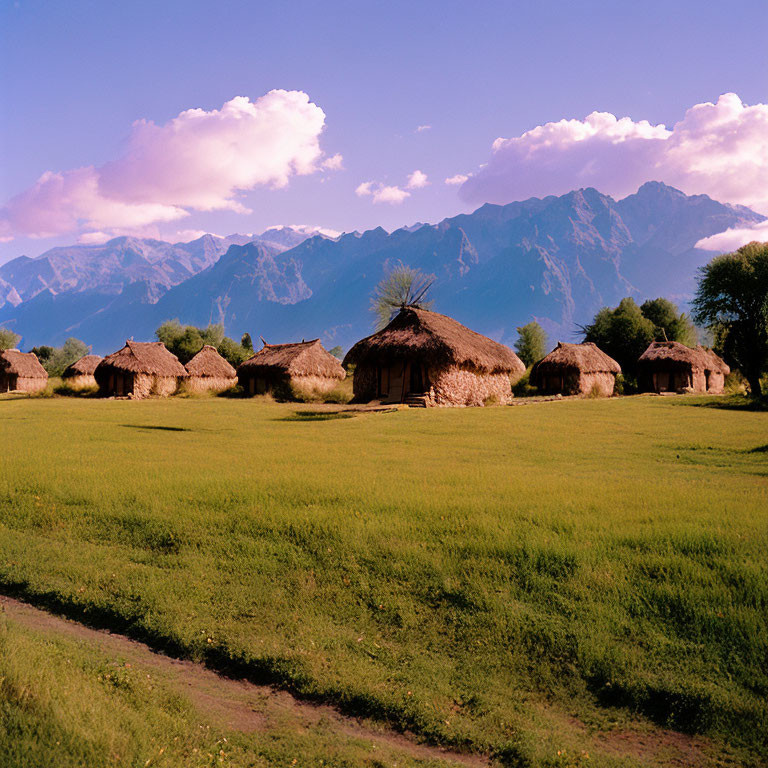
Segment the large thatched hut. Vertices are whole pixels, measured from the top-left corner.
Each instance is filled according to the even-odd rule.
[[[657,341],[652,343],[638,360],[639,384],[642,391],[657,392],[682,392],[686,391],[702,393],[707,392],[718,394],[723,391],[724,379],[731,369],[713,352],[703,347],[691,348],[677,341]]]
[[[123,348],[105,357],[95,369],[95,376],[101,396],[131,396],[135,398],[143,398],[152,395],[167,396],[175,393],[181,380],[186,379],[188,375],[186,370],[176,357],[160,342],[143,342],[127,341]]]
[[[346,373],[339,360],[324,349],[319,339],[283,344],[265,344],[261,350],[240,365],[237,370],[238,381],[246,393],[253,395],[271,393],[281,396],[290,396],[291,392],[299,392],[307,394],[330,392],[345,378]]]
[[[502,403],[512,398],[511,385],[523,375],[526,367],[511,349],[467,328],[451,318],[428,310],[405,306],[385,328],[355,344],[346,356],[344,363],[356,365],[353,384],[354,398],[359,402],[378,400],[386,402],[408,402],[430,406],[459,406],[482,405],[491,400]]]
[[[18,391],[33,392],[44,390],[49,376],[34,353],[24,353],[16,349],[0,350],[0,392]]]
[[[531,375],[531,383],[547,394],[579,395],[596,394],[603,396],[611,396],[614,391],[616,375],[622,372],[619,364],[591,342],[576,344],[558,342],[557,347],[534,365]]]
[[[96,380],[94,375],[96,368],[103,358],[98,355],[89,354],[84,356],[66,368],[62,374],[62,378],[72,389],[84,389],[96,386]]]
[[[237,376],[235,368],[225,359],[220,355],[216,348],[210,345],[205,345],[185,366],[189,375],[184,387],[189,391],[196,392],[212,391],[217,392],[232,388],[237,382]]]

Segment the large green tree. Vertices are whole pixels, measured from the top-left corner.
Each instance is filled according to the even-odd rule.
[[[738,367],[748,381],[752,394],[759,397],[762,393],[760,377],[768,370],[768,243],[753,242],[739,248],[736,252],[719,256],[701,269],[700,279],[693,303],[695,321],[711,327],[728,362]]]
[[[677,341],[691,347],[696,346],[698,340],[695,326],[689,317],[684,313],[680,313],[676,305],[667,299],[663,298],[658,298],[645,301],[640,307],[641,313],[655,325],[655,340],[664,340]]]
[[[7,328],[0,328],[0,350],[13,349],[17,346],[21,338],[19,335]]]
[[[535,321],[533,321],[525,325],[517,328],[518,338],[514,346],[517,353],[524,364],[528,367],[544,357],[546,353],[547,335],[543,328]]]
[[[420,270],[399,262],[390,268],[375,289],[371,303],[371,310],[375,316],[375,326],[377,331],[387,325],[402,307],[409,306],[427,309],[431,308],[432,302],[425,299],[426,294],[435,279],[434,275],[424,273]]]

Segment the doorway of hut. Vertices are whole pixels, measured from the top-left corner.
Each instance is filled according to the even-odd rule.
[[[384,403],[401,403],[414,396],[423,396],[426,389],[426,378],[423,366],[417,361],[408,360],[391,363],[390,365],[377,367],[377,376],[378,396]]]
[[[120,397],[129,395],[133,393],[134,385],[134,378],[132,374],[117,371],[109,374],[107,387],[108,391],[108,395]]]

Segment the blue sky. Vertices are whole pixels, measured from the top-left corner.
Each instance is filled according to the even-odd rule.
[[[565,118],[581,121],[594,110],[631,118],[634,145],[662,144],[633,126],[644,120],[672,129],[691,107],[734,92],[746,106],[768,102],[768,4],[763,0],[724,3],[650,2],[326,2],[113,2],[2,0],[0,14],[1,97],[0,135],[3,169],[0,179],[0,204],[31,188],[44,172],[104,166],[124,154],[134,121],[143,118],[162,126],[187,109],[217,110],[238,95],[255,101],[273,89],[304,92],[326,115],[318,141],[325,160],[341,153],[343,168],[290,176],[283,188],[257,182],[237,192],[237,199],[250,213],[205,209],[165,196],[162,202],[185,208],[187,217],[143,227],[171,239],[177,231],[252,232],[274,224],[309,224],[345,231],[429,221],[474,208],[485,198],[504,203],[510,195],[559,193],[584,177],[583,169],[572,170],[570,149],[548,161],[547,173],[522,158],[529,145],[504,145],[487,171],[492,143]],[[36,239],[12,222],[0,247],[0,262],[22,253],[33,256],[55,245],[73,242],[92,226],[85,225]],[[666,159],[657,166],[690,191],[721,192],[737,202],[763,202],[729,180],[702,181]],[[374,202],[374,195],[355,194],[361,183],[372,181],[372,191],[390,186],[406,191],[407,177],[418,168],[430,183],[410,190],[400,203]],[[639,180],[632,175],[620,180],[606,172],[593,175],[613,195]],[[623,156],[601,155],[605,141],[593,150],[605,165],[623,165]],[[749,114],[751,142],[761,129],[763,112]],[[464,187],[444,180],[458,174],[478,176]]]

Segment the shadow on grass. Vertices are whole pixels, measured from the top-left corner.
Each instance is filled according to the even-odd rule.
[[[751,411],[768,411],[768,398],[753,398],[742,395],[725,396],[700,398],[693,398],[689,399],[685,397],[674,400],[672,404],[678,406],[697,407],[728,410]]]
[[[157,425],[147,425],[123,424],[122,427],[140,430],[150,430],[174,432],[190,432],[195,430],[185,427],[181,427]]]
[[[349,419],[354,417],[354,414],[345,412],[309,411],[296,411],[290,415],[277,419],[279,421],[301,422],[322,421],[328,421],[342,419]]]

